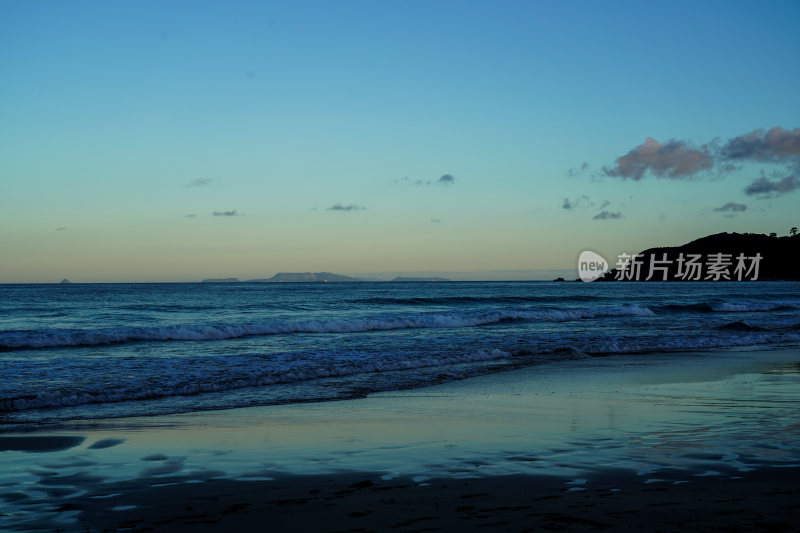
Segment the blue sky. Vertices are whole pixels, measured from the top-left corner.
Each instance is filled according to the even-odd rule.
[[[415,272],[443,273],[459,279],[551,278],[554,270],[573,268],[578,254],[587,247],[608,256],[658,245],[675,245],[718,231],[785,233],[798,223],[800,42],[798,2],[334,2],[31,2],[0,2],[0,282],[99,281],[191,281],[211,277],[266,278],[279,271],[329,271],[355,274]]]

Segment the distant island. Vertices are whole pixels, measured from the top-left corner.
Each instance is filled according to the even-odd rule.
[[[720,233],[700,238],[680,246],[650,248],[638,254],[637,263],[631,263],[621,272],[615,267],[597,281],[717,281],[740,280],[779,281],[800,281],[800,237],[794,228],[792,236],[784,236],[744,233]]]
[[[325,282],[366,282],[369,281],[357,278],[328,272],[282,272],[276,274],[270,278],[264,278],[248,279],[242,282],[237,278],[212,278],[203,280],[201,283],[298,283]],[[441,277],[408,277],[400,276],[389,281],[393,282],[446,282],[451,280]],[[370,281],[380,281],[378,280],[368,280]]]
[[[71,283],[68,279],[64,278],[60,283],[61,284],[71,284]]]
[[[449,279],[440,277],[396,277],[390,281],[392,282],[445,282],[450,281]]]
[[[273,277],[265,279],[255,279],[247,280],[248,282],[271,283],[300,282],[358,282],[363,281],[357,278],[325,272],[318,272],[316,273],[308,272],[302,273],[276,273]]]

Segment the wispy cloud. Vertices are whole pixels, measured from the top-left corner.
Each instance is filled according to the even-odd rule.
[[[393,183],[397,184],[415,186],[430,186],[435,184],[444,185],[455,185],[455,177],[450,174],[444,174],[435,181],[429,179],[425,180],[419,179],[412,179],[408,177],[405,177],[392,180]]]
[[[771,180],[764,176],[755,180],[744,189],[744,193],[749,196],[757,196],[760,198],[770,198],[792,192],[800,187],[800,180],[792,176],[788,176],[782,179],[775,180]]]
[[[58,227],[54,230],[57,231],[63,231],[67,230],[67,227],[61,226],[62,227]]]
[[[197,215],[193,214],[187,214],[183,216],[186,218],[193,218]]]
[[[442,221],[441,219],[437,218],[433,218],[429,220],[431,221],[429,222],[434,223],[441,223]]]
[[[562,209],[569,210],[581,209],[583,210],[590,209],[595,207],[595,202],[587,195],[582,195],[578,197],[573,199],[568,198],[564,198],[561,205]],[[610,202],[605,201],[601,209],[610,203]]]
[[[561,204],[561,209],[566,209],[567,211],[571,211],[574,209],[581,208],[586,209],[594,206],[594,202],[591,202],[591,198],[583,194],[571,201],[569,198],[564,198],[564,200]]]
[[[747,210],[747,205],[733,202],[729,202],[724,205],[720,207],[714,208],[713,207],[713,211],[720,212],[743,212]]]
[[[207,178],[197,178],[184,185],[184,187],[200,187],[209,185],[213,183],[213,179]]]
[[[578,177],[584,175],[590,168],[589,162],[584,162],[578,167],[571,168],[567,170],[567,175],[570,177]]]
[[[615,167],[603,167],[604,175],[639,181],[648,173],[659,177],[675,179],[683,179],[691,177],[701,171],[713,168],[713,158],[707,146],[695,147],[684,141],[672,140],[664,144],[648,136],[644,143],[632,149],[626,155],[617,157]]]
[[[593,220],[603,220],[620,219],[625,217],[619,212],[612,212],[605,210],[597,214],[598,215],[593,216]]]
[[[340,203],[336,203],[326,209],[329,211],[355,211],[366,210],[366,207],[359,206],[354,204],[344,205]]]
[[[408,177],[405,177],[392,180],[394,184],[402,184],[407,185],[418,186],[431,185],[433,181],[429,180],[426,181],[417,179],[418,180],[413,180]]]
[[[213,212],[213,216],[218,217],[226,217],[241,216],[241,214],[237,212],[237,210],[233,209],[235,210],[225,211],[215,211]]]

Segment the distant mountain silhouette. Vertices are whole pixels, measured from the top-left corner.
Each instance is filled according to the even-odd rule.
[[[357,278],[325,272],[318,272],[316,273],[306,272],[304,273],[277,273],[272,278],[262,279],[252,279],[247,282],[277,283],[275,282],[358,282],[363,281]]]
[[[213,278],[211,279],[206,279],[201,282],[203,283],[237,283],[239,282],[238,278]]]
[[[400,276],[395,278],[390,281],[395,282],[443,282],[450,281],[449,279],[440,277],[404,277]]]
[[[644,251],[621,272],[615,268],[605,274],[601,281],[701,281],[756,280],[763,281],[787,280],[800,281],[800,235],[781,237],[758,234],[720,233],[701,238],[681,246],[651,248]]]

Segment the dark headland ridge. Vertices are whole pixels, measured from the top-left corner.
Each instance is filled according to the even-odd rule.
[[[738,258],[742,254],[748,261],[748,267],[753,257],[760,256],[757,281],[800,281],[800,235],[782,236],[747,233],[720,233],[700,238],[683,245],[675,247],[657,247],[641,251],[641,281],[646,281],[652,261],[656,261],[655,266],[667,265],[666,281],[683,281],[678,270],[680,253],[686,257],[690,254],[700,254],[705,262],[722,253],[731,263],[731,279],[737,279],[732,275]],[[619,276],[616,268],[606,273],[601,281],[614,281]],[[663,281],[663,273],[659,271],[650,281]],[[701,280],[706,280],[704,275]]]

